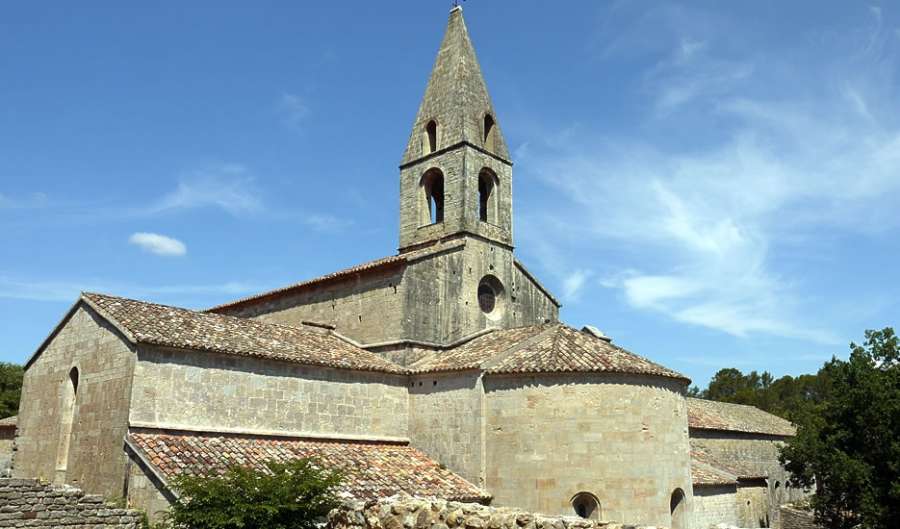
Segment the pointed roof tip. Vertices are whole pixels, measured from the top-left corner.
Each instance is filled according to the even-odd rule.
[[[456,12],[462,13],[463,7],[462,9],[462,5],[457,4],[457,5],[452,6],[450,12],[452,14]]]

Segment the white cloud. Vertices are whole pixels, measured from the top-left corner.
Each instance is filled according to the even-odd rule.
[[[563,281],[563,294],[566,300],[577,301],[587,281],[594,274],[590,270],[578,269],[568,274]]]
[[[152,214],[182,209],[209,207],[217,207],[235,215],[255,212],[261,209],[262,201],[245,167],[235,164],[222,164],[195,171],[180,181],[176,189],[163,197],[144,211],[143,213]]]
[[[55,301],[74,302],[82,291],[108,293],[142,299],[161,296],[169,296],[220,295],[235,296],[264,290],[263,286],[240,282],[227,282],[219,284],[144,285],[92,279],[80,280],[40,280],[16,278],[0,274],[0,298],[36,301]]]
[[[140,247],[144,250],[158,255],[167,256],[182,256],[186,254],[187,249],[184,243],[176,239],[154,233],[139,232],[131,235],[129,239],[130,243]]]
[[[298,95],[290,93],[283,93],[279,99],[278,107],[286,124],[292,127],[297,127],[305,120],[309,113],[309,108],[304,100]]]
[[[604,271],[600,285],[621,290],[624,300],[635,309],[654,311],[680,322],[710,328],[741,337],[761,333],[831,344],[843,341],[813,316],[817,308],[806,294],[805,276],[784,273],[776,254],[787,251],[806,256],[813,251],[806,243],[836,231],[862,234],[899,228],[896,206],[900,201],[900,123],[895,117],[898,88],[890,75],[899,59],[879,45],[867,56],[865,41],[849,61],[822,64],[779,49],[768,56],[761,50],[753,50],[758,62],[749,63],[719,55],[715,34],[688,41],[676,31],[667,48],[659,46],[663,59],[644,76],[650,97],[668,112],[648,114],[638,128],[640,136],[611,138],[566,130],[530,139],[525,159],[518,159],[520,171],[533,172],[565,198],[558,210],[547,209],[546,217],[530,224],[549,232],[536,236],[550,242],[538,252],[572,268],[587,265],[579,258],[592,239],[599,249],[627,247],[631,258],[617,256],[620,269]],[[658,136],[645,139],[647,131],[676,129],[687,119],[698,138],[690,143]],[[585,286],[576,275],[563,279],[563,289]],[[816,50],[812,58],[832,57]],[[564,223],[570,230],[555,229]],[[568,231],[572,240],[560,236]]]

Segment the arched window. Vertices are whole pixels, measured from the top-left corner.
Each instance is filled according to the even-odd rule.
[[[429,154],[435,152],[437,149],[437,125],[436,121],[432,120],[427,123],[425,129],[424,154]]]
[[[683,490],[678,488],[673,491],[670,499],[671,529],[684,529],[686,526],[686,516],[685,512],[686,508],[685,503],[685,496]]]
[[[420,183],[422,200],[421,211],[421,225],[444,222],[444,180],[443,175],[437,168],[431,168],[423,176]]]
[[[601,508],[599,500],[594,495],[587,492],[580,492],[571,499],[571,504],[576,515],[582,518],[596,520],[601,518]]]
[[[498,199],[497,195],[498,179],[495,173],[489,169],[483,168],[479,174],[479,181],[478,185],[479,195],[479,219],[484,222],[488,222],[497,225],[497,206]]]
[[[487,113],[484,117],[483,124],[483,144],[484,148],[491,151],[494,149],[495,121],[491,114]]]
[[[72,433],[74,414],[76,407],[77,396],[79,381],[79,372],[77,368],[73,367],[69,373],[68,379],[63,381],[63,383],[60,406],[60,425],[56,466],[57,481],[64,482],[68,463],[68,456]]]

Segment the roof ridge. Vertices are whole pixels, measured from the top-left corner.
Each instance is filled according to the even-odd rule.
[[[558,329],[561,323],[555,323],[553,324],[543,324],[549,326],[535,335],[513,344],[509,347],[493,357],[482,363],[479,367],[484,371],[489,371],[495,368],[496,366],[527,347],[540,342],[550,333]]]

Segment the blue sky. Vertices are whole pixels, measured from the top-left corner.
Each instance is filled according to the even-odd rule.
[[[573,325],[594,324],[628,348],[685,373],[702,386],[719,367],[768,370],[777,375],[815,371],[832,354],[842,355],[865,329],[900,324],[900,214],[900,6],[889,2],[569,2],[475,1],[465,3],[465,16],[514,161],[515,229],[518,256],[563,300],[562,318]],[[390,2],[155,2],[141,6],[112,2],[6,2],[0,19],[0,360],[24,362],[84,289],[201,308],[390,254],[397,248],[399,162],[446,22],[449,2],[411,0]]]

